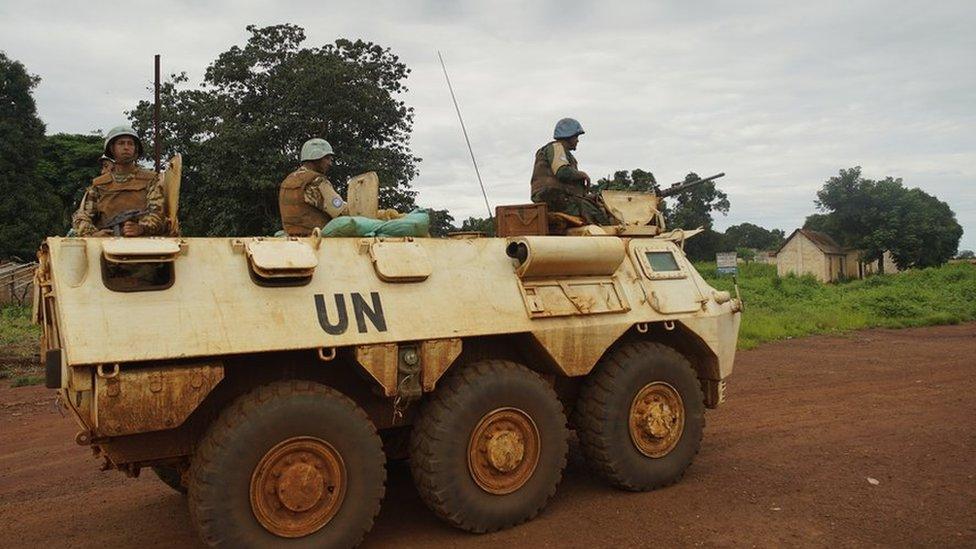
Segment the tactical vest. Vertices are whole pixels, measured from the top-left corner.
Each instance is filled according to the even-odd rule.
[[[322,227],[331,219],[327,214],[305,202],[304,198],[305,186],[323,175],[309,169],[299,169],[287,176],[280,186],[279,197],[279,207],[284,230],[290,236],[307,236],[311,234],[313,229]]]
[[[146,210],[148,205],[147,200],[149,186],[156,177],[156,172],[136,168],[131,177],[123,182],[115,182],[112,173],[108,173],[95,178],[92,183],[93,187],[98,187],[100,195],[95,206],[98,222],[102,223],[127,210]]]
[[[553,188],[574,194],[582,194],[583,190],[583,186],[563,183],[556,176],[551,167],[551,161],[546,158],[545,152],[547,148],[554,145],[555,141],[547,144],[536,152],[531,182],[531,193],[533,197],[539,192]],[[577,169],[577,161],[567,149],[566,153],[569,164],[573,169]]]

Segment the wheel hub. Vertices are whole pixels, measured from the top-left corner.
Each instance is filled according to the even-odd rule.
[[[306,536],[320,529],[331,520],[340,507],[345,494],[346,480],[345,466],[340,455],[331,444],[321,439],[310,437],[294,437],[278,444],[266,453],[259,462],[252,475],[250,490],[250,498],[254,515],[266,530],[278,536],[292,538]]]
[[[472,432],[468,447],[468,461],[469,471],[474,481],[485,491],[494,494],[509,494],[521,488],[531,477],[538,463],[540,452],[540,438],[535,423],[524,411],[514,408],[501,408],[485,414]]]
[[[516,431],[507,429],[491,434],[487,443],[487,454],[489,463],[499,472],[506,473],[513,471],[522,463],[525,453],[525,447],[524,442]]]
[[[629,422],[632,441],[639,451],[649,457],[658,458],[668,454],[676,445],[683,431],[684,421],[684,409],[682,400],[677,390],[666,382],[654,382],[646,385],[637,393],[631,405]]]

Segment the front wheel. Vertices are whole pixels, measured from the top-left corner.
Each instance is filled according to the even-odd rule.
[[[237,399],[219,417],[204,436],[191,464],[189,475],[189,505],[191,516],[205,544],[222,547],[351,547],[357,544],[371,527],[384,493],[385,471],[381,440],[365,413],[347,397],[324,385],[305,381],[281,381],[262,386]]]
[[[658,343],[640,341],[627,344],[616,349],[604,358],[587,378],[580,393],[574,417],[581,448],[588,462],[600,476],[616,487],[632,491],[646,491],[672,484],[681,478],[699,450],[704,427],[704,407],[700,384],[688,360],[673,349]]]

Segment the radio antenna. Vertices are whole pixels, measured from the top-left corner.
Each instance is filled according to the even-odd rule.
[[[489,215],[489,220],[493,218],[486,191],[478,168],[473,151],[454,92],[443,58],[440,51],[437,52],[454,105],[458,116],[462,131],[474,168],[483,196],[486,208]]]
[[[160,121],[160,54],[154,55],[154,92],[153,125],[154,157],[155,171],[158,173],[161,169],[161,141],[159,125]]]

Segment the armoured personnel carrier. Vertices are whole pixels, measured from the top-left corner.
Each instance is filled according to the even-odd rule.
[[[604,200],[619,224],[608,227],[568,227],[566,236],[527,234],[488,238],[462,234],[454,238],[74,238],[49,238],[42,247],[36,281],[35,318],[42,325],[48,384],[82,427],[76,438],[108,466],[135,476],[148,467],[173,488],[188,494],[191,519],[205,543],[215,546],[343,547],[357,544],[371,527],[383,497],[388,457],[408,457],[419,494],[435,514],[454,526],[477,533],[507,528],[536,516],[555,492],[565,465],[570,428],[575,430],[587,462],[612,486],[633,491],[651,490],[678,481],[699,450],[706,409],[720,405],[733,364],[741,309],[739,297],[710,287],[681,251],[686,231],[664,231],[654,195],[606,192]]]

